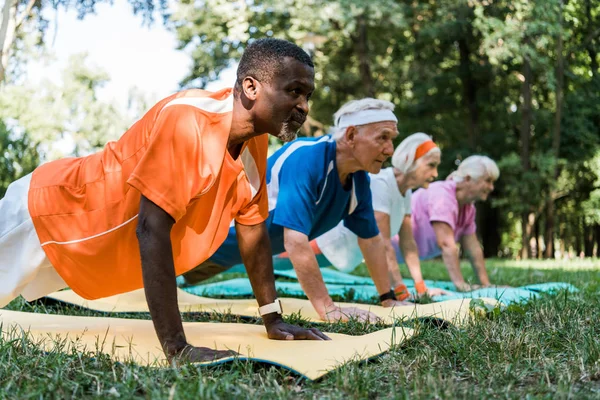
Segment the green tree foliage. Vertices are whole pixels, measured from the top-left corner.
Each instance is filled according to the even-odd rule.
[[[129,119],[112,104],[100,101],[97,97],[97,91],[108,79],[107,73],[86,65],[86,55],[77,55],[70,58],[68,65],[63,72],[62,82],[58,84],[48,81],[41,84],[6,85],[0,93],[0,119],[11,122],[27,133],[32,141],[40,145],[47,159],[54,159],[70,155],[84,155],[103,147],[108,140],[115,140],[126,130]]]
[[[9,184],[15,180],[31,172],[38,165],[40,156],[36,147],[25,133],[17,134],[13,132],[0,120],[0,198],[2,198]]]
[[[588,165],[598,152],[600,119],[598,64],[600,3],[591,1],[464,0],[416,1],[306,0],[232,2],[224,0],[181,1],[168,23],[177,31],[180,44],[193,58],[192,70],[182,82],[183,87],[202,86],[218,77],[221,71],[238,60],[247,40],[268,36],[286,38],[302,45],[312,54],[316,65],[316,92],[313,97],[310,117],[324,125],[330,125],[333,112],[348,100],[369,95],[395,102],[402,137],[417,131],[430,133],[443,149],[442,179],[460,160],[473,153],[486,154],[500,162],[501,176],[493,202],[479,207],[479,226],[487,254],[516,254],[513,246],[506,246],[514,235],[523,236],[521,256],[531,256],[537,242],[537,252],[546,245],[540,238],[548,231],[546,242],[567,238],[566,226],[575,218],[595,224],[595,220],[582,216],[583,209],[590,209],[598,172]],[[582,236],[574,231],[567,234],[571,237]],[[550,217],[557,217],[556,230]]]
[[[49,9],[75,9],[80,19],[91,13],[94,13],[98,4],[107,3],[112,4],[112,0],[5,0],[0,8],[0,83],[4,81],[8,76],[13,77],[19,75],[21,65],[24,60],[22,56],[23,47],[39,46],[43,44],[45,31],[51,22],[44,15],[43,11]],[[134,13],[142,15],[143,21],[150,22],[154,19],[156,12],[166,17],[167,0],[128,0]]]

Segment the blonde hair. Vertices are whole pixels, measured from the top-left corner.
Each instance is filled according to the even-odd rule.
[[[468,176],[475,180],[477,180],[487,175],[494,180],[497,180],[500,174],[497,164],[489,157],[480,155],[474,155],[466,158],[460,163],[458,169],[451,173],[447,178],[447,180],[453,180],[457,182],[461,182]]]
[[[394,168],[405,174],[416,168],[415,154],[418,147],[423,143],[432,140],[430,136],[424,133],[418,132],[420,133],[415,133],[409,136],[402,141],[395,150],[391,161]],[[436,153],[441,153],[440,147],[434,147],[427,152],[424,156]]]
[[[392,102],[371,98],[365,98],[358,100],[353,100],[346,103],[333,115],[334,125],[331,130],[332,137],[336,140],[341,138],[346,133],[346,128],[340,128],[339,126],[340,118],[345,115],[354,113],[365,110],[387,110],[394,111],[395,106]]]

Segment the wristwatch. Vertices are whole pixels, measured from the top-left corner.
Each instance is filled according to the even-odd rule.
[[[272,303],[265,305],[259,307],[259,314],[262,316],[267,314],[274,313],[282,314],[283,310],[282,309],[281,303],[279,299],[274,299],[276,300]]]

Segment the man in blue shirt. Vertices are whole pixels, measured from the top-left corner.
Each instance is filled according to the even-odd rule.
[[[384,242],[378,230],[373,211],[368,173],[378,173],[384,161],[394,153],[393,140],[398,134],[392,103],[368,98],[347,103],[334,115],[335,125],[333,134],[317,138],[302,138],[286,144],[268,159],[267,183],[269,200],[269,216],[266,222],[273,254],[277,254],[287,251],[302,287],[315,309],[324,320],[346,319],[352,316],[365,320],[376,317],[372,314],[356,308],[341,309],[334,304],[326,289],[315,255],[309,242],[333,228],[343,219],[345,226],[357,235],[360,247],[367,256],[367,263],[384,307],[400,304],[390,292],[390,288]],[[184,276],[189,283],[194,283],[242,262],[235,229],[232,225],[227,238],[211,259]]]

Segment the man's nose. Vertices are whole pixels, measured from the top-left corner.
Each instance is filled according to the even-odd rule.
[[[388,140],[384,149],[384,153],[387,157],[391,157],[393,155],[394,151],[394,147],[393,142],[392,140]]]
[[[297,108],[305,115],[307,115],[309,111],[309,105],[308,100],[306,97],[302,96],[302,97],[298,104],[297,103]]]

